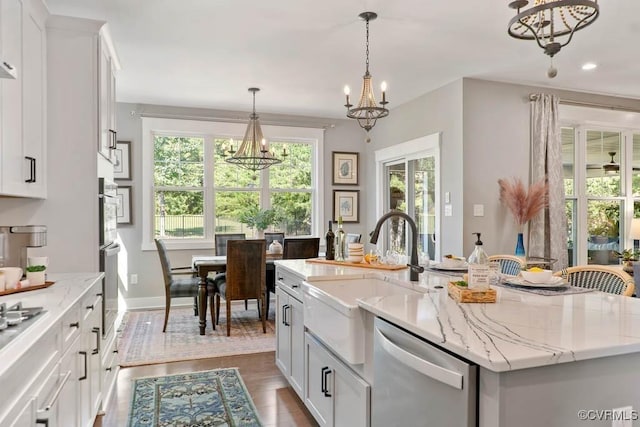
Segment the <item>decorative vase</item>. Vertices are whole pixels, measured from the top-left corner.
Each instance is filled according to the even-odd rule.
[[[515,255],[518,257],[525,258],[526,254],[524,244],[523,233],[518,233],[517,240],[517,242],[515,250]]]

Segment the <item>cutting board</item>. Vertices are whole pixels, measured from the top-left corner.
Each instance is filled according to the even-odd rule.
[[[0,292],[0,296],[2,296],[21,292],[25,292],[34,290],[43,289],[48,287],[54,284],[56,282],[50,281],[46,281],[44,284],[38,285],[29,286],[16,289],[11,289],[3,291]]]
[[[381,270],[402,270],[408,267],[405,265],[400,265],[378,264],[356,263],[352,262],[344,261],[327,260],[322,258],[312,258],[305,261],[308,263],[312,263],[325,264],[336,265],[346,267],[354,267],[374,269]]]

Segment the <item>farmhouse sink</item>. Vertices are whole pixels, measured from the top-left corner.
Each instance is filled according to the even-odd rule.
[[[420,292],[407,287],[375,278],[358,278],[360,279],[308,282],[303,282],[302,286],[304,305],[304,325],[315,335],[323,341],[348,362],[354,364],[364,363],[365,351],[365,317],[369,313],[359,308],[357,300],[361,298],[380,297],[395,295],[406,295]]]

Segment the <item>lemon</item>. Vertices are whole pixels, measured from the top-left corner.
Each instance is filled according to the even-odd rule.
[[[533,267],[527,270],[529,272],[540,272],[545,271],[541,268],[537,267]]]

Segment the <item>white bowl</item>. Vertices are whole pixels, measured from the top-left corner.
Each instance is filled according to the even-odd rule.
[[[5,283],[6,289],[12,289],[16,288],[17,283],[21,280],[23,273],[22,268],[16,267],[5,267],[0,269],[4,273],[5,279]]]
[[[520,272],[522,276],[526,281],[533,283],[548,283],[551,279],[553,274],[552,270],[545,270],[538,272],[533,272],[524,270]]]
[[[363,259],[363,256],[350,256],[347,258],[348,262],[357,263],[362,263]]]
[[[445,268],[458,268],[465,267],[466,265],[466,261],[465,259],[453,258],[449,258],[443,257],[442,259],[441,266]]]

